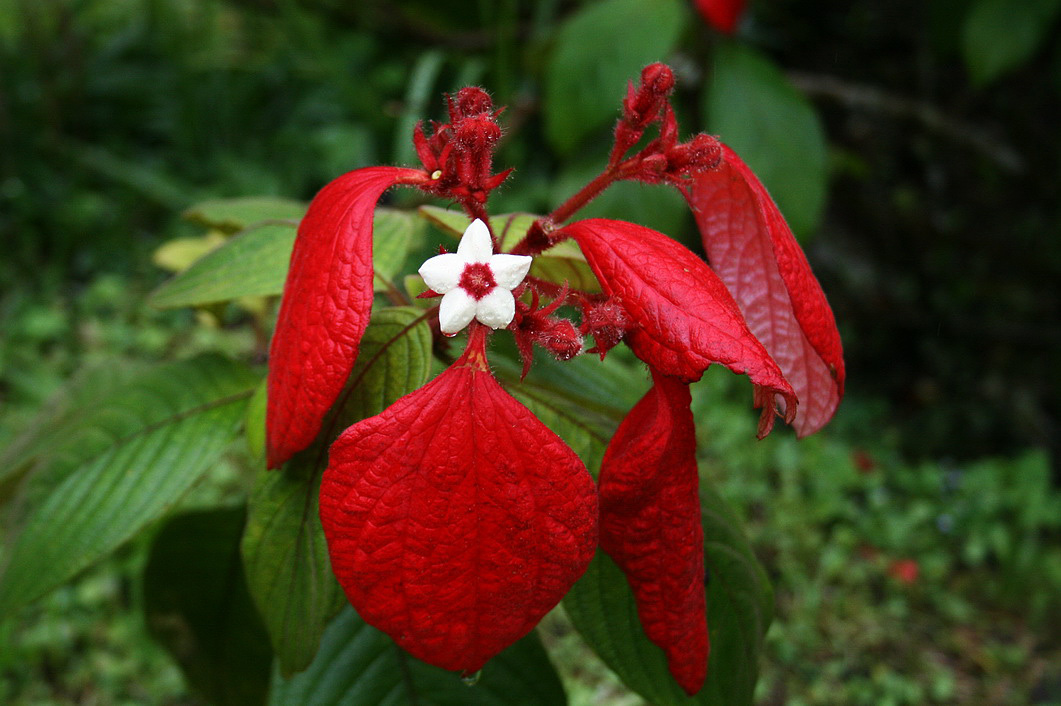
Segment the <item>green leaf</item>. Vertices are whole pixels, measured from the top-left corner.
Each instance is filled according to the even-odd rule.
[[[211,200],[200,203],[186,210],[182,215],[184,219],[207,228],[216,229],[228,233],[234,233],[265,221],[288,220],[298,222],[306,212],[307,205],[299,201],[277,197],[241,197],[237,198]]]
[[[687,697],[670,675],[662,651],[647,639],[639,622],[633,597],[623,574],[607,556],[599,552],[586,573],[564,600],[564,607],[576,628],[607,665],[632,689],[657,706],[687,705],[691,704],[739,706],[752,703],[763,636],[772,617],[772,592],[764,573],[738,526],[737,521],[718,495],[702,486],[701,495],[705,548],[705,561],[708,577],[707,595],[708,621],[711,645],[707,682],[694,698]]]
[[[489,223],[498,241],[499,250],[511,248],[525,235],[534,221],[540,217],[536,214],[517,212],[492,216]],[[459,240],[471,222],[471,219],[465,212],[428,205],[423,205],[418,208],[419,216],[436,226],[445,233]]]
[[[288,676],[305,668],[312,661],[327,623],[343,604],[343,594],[332,573],[327,548],[319,518],[319,485],[328,460],[327,449],[337,433],[352,422],[377,414],[401,396],[425,384],[430,367],[432,339],[430,327],[419,310],[408,308],[381,309],[373,316],[363,338],[358,360],[338,406],[338,419],[333,415],[324,425],[325,432],[315,445],[297,455],[281,471],[260,470],[249,504],[249,519],[241,548],[251,591],[267,626],[282,674]]]
[[[421,205],[417,211],[420,216],[438,227],[445,233],[459,238],[467,228],[472,220],[464,212],[430,205]]]
[[[573,240],[566,240],[555,245],[547,251],[535,257],[529,275],[559,285],[566,283],[572,288],[588,292],[601,292],[601,286],[578,246]]]
[[[190,360],[166,363],[149,367],[127,361],[115,360],[99,367],[82,371],[60,392],[49,406],[0,457],[0,478],[13,476],[16,472],[30,470],[30,475],[19,491],[23,504],[36,506],[43,500],[43,496],[75,470],[129,437],[153,425],[165,423],[218,398],[245,392],[254,382],[246,368],[219,356],[202,356]]]
[[[744,44],[732,42],[718,44],[705,98],[709,131],[718,134],[723,142],[733,148],[761,179],[796,234],[806,235],[816,229],[821,219],[827,189],[827,153],[824,132],[816,112],[808,100],[791,85],[778,68],[764,56]]]
[[[93,437],[105,446],[110,436],[124,435],[125,422],[115,416],[115,403],[128,401],[128,383],[142,373],[142,365],[129,361],[115,360],[107,364],[82,369],[54,395],[45,407],[0,454],[0,497],[6,500],[16,481],[42,459],[53,458],[69,453],[76,455],[83,453],[85,444],[92,445]],[[128,412],[132,418],[129,422],[135,424],[138,407],[134,404]]]
[[[189,684],[211,703],[220,706],[248,706],[265,703],[270,676],[271,654],[264,628],[248,593],[239,556],[239,543],[245,519],[244,507],[190,512],[176,516],[167,521],[153,541],[144,574],[144,607],[146,623],[151,634],[169,651],[180,666]]]
[[[208,253],[185,270],[163,284],[149,298],[149,303],[158,308],[172,308],[210,304],[234,299],[245,296],[264,296],[282,293],[296,232],[296,223],[266,223],[243,230],[220,247]]]
[[[244,230],[165,283],[151,295],[149,302],[160,309],[210,304],[246,296],[269,296],[282,294],[296,233],[296,223],[274,223],[257,224]],[[411,239],[423,225],[413,214],[389,209],[376,209],[374,224],[374,262],[377,288],[382,287],[399,272],[404,262]]]
[[[400,397],[422,386],[427,380],[431,368],[432,338],[430,326],[422,310],[412,307],[392,307],[378,310],[372,317],[361,342],[359,355],[346,387],[337,404],[338,413],[333,435],[329,433],[324,440],[329,445],[340,431],[360,420],[378,414]]]
[[[198,260],[227,242],[227,236],[217,231],[208,231],[205,235],[190,237],[177,238],[166,242],[156,249],[152,255],[152,262],[158,267],[172,273],[182,272]]]
[[[314,445],[312,455],[300,454],[280,471],[260,470],[249,503],[249,519],[241,545],[250,589],[267,627],[282,673],[290,675],[306,667],[316,652],[324,627],[342,605],[342,591],[332,573],[323,531],[320,526],[318,498],[322,467],[326,465],[327,455]]]
[[[499,238],[499,247],[502,251],[514,247],[526,234],[535,221],[541,217],[537,214],[516,212],[501,215],[491,218],[491,224]]]
[[[568,400],[577,405],[602,414],[617,424],[647,391],[651,385],[646,366],[625,347],[615,347],[602,362],[595,354],[584,354],[568,361],[559,361],[547,354],[537,355],[526,381],[556,397]],[[508,380],[518,380],[519,366],[514,361],[498,358],[495,364]]]
[[[267,381],[263,379],[256,389],[248,404],[244,422],[244,432],[248,448],[256,461],[264,462],[266,455],[266,440],[265,419],[267,407],[267,392],[268,388]]]
[[[129,392],[148,394],[153,389],[159,398],[129,400],[124,408],[91,406],[92,419],[85,419],[82,426],[71,428],[71,435],[85,439],[84,448],[72,445],[61,450],[54,462],[42,472],[59,474],[62,479],[39,504],[30,505],[22,529],[8,552],[6,570],[0,578],[0,615],[46,593],[121,545],[147,525],[165,515],[224,450],[236,432],[256,379],[244,368],[218,358],[205,358],[162,367],[170,373],[168,377],[146,376],[138,380],[151,386],[130,388]]]
[[[628,81],[638,82],[641,68],[652,62],[665,60],[677,43],[686,15],[683,3],[673,0],[603,0],[588,4],[566,21],[560,29],[545,73],[545,121],[548,140],[559,153],[570,153],[589,132],[617,119]]]
[[[363,622],[352,608],[347,607],[327,629],[317,657],[307,671],[286,680],[275,673],[271,691],[271,706],[454,706],[563,706],[568,702],[562,686],[537,637],[533,632],[489,662],[475,686],[468,686],[455,674],[426,664],[404,653],[387,636]]]
[[[415,212],[378,208],[375,213],[374,219],[373,242],[374,286],[378,292],[387,288],[392,280],[400,273],[404,265],[411,243],[420,239],[426,229],[426,224]]]
[[[982,87],[1029,60],[1042,45],[1061,7],[1061,0],[1023,0],[1019,3],[1008,0],[978,0],[965,21],[963,31],[963,43],[965,59],[975,83]]]

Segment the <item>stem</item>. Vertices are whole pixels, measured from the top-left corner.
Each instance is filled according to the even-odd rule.
[[[563,240],[563,236],[555,240],[550,234],[558,225],[569,219],[579,210],[584,207],[613,183],[627,178],[636,172],[640,164],[641,155],[636,155],[620,163],[608,167],[548,215],[536,221],[523,239],[512,248],[511,254],[519,254],[536,255]]]
[[[464,352],[458,359],[455,364],[476,368],[485,372],[490,370],[486,357],[486,341],[491,329],[473,320],[470,325],[467,344]]]
[[[564,202],[548,216],[555,223],[561,223],[567,220],[576,212],[586,205],[602,192],[616,180],[615,173],[617,166],[607,169],[584,186],[576,193]]]

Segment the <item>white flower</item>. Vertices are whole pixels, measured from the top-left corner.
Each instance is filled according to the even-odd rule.
[[[443,295],[439,310],[440,328],[444,334],[454,335],[468,325],[473,318],[494,329],[504,328],[510,324],[515,314],[515,303],[511,290],[521,283],[529,271],[532,260],[530,256],[494,254],[489,230],[482,220],[476,218],[465,231],[455,253],[446,253],[428,259],[418,270],[428,287]]]

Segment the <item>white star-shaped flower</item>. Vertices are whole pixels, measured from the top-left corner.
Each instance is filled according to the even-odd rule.
[[[494,329],[504,328],[511,323],[515,312],[515,303],[511,290],[521,283],[529,271],[533,259],[529,256],[502,254],[493,254],[492,240],[486,223],[476,218],[465,231],[455,253],[444,253],[429,259],[417,270],[429,288],[443,295],[439,310],[441,332],[450,335],[456,334],[474,319]]]

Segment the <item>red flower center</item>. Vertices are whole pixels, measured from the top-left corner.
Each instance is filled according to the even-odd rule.
[[[464,269],[459,282],[459,286],[475,299],[480,300],[490,292],[496,285],[493,273],[488,264],[484,263],[467,263]]]

